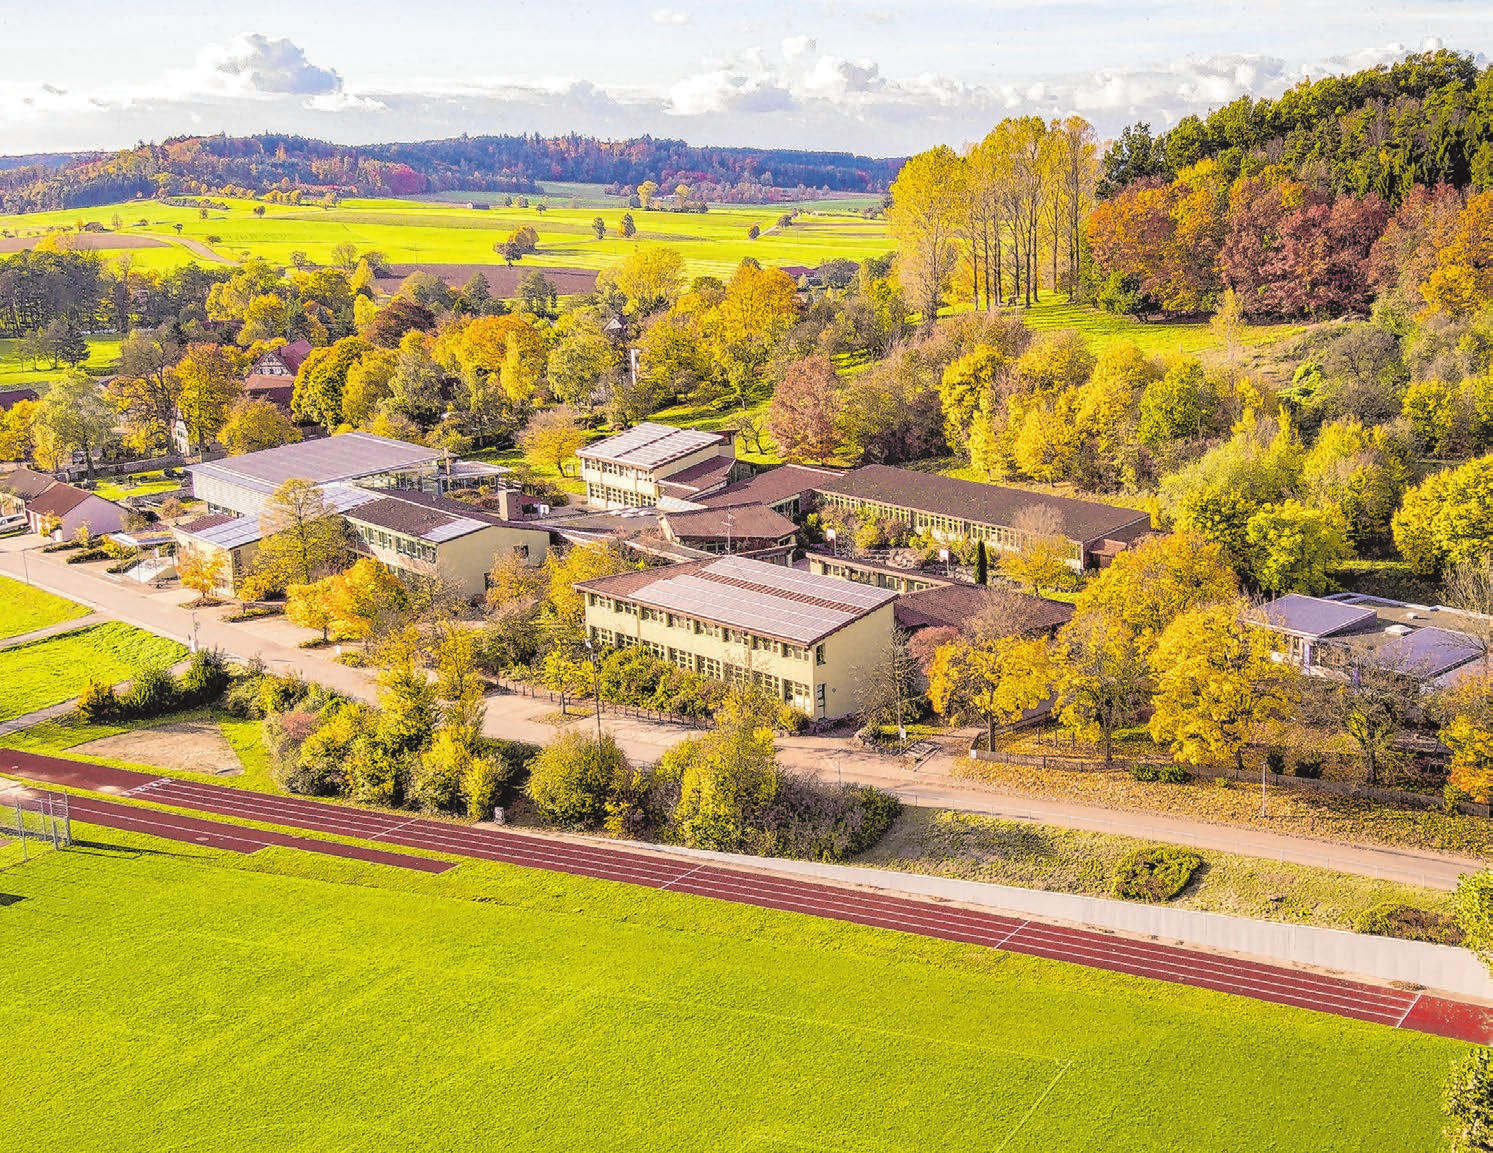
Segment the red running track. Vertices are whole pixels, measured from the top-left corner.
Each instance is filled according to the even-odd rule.
[[[115,793],[126,798],[246,820],[638,885],[950,940],[1210,990],[1484,1044],[1493,1039],[1493,1014],[1483,1006],[1220,955],[889,894],[621,849],[366,810],[303,798],[264,794],[26,754],[0,754],[0,768],[42,782]],[[73,814],[90,821],[89,812],[103,812],[106,825],[133,815],[139,825],[190,822],[222,830],[222,824],[74,797]],[[233,837],[322,851],[357,850],[348,856],[378,852],[231,826]],[[196,839],[203,834],[193,826],[179,839]],[[418,857],[382,862],[407,864]]]

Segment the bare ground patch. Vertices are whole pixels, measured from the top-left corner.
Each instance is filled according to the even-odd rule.
[[[201,720],[176,722],[114,735],[75,746],[71,751],[85,755],[149,765],[171,770],[223,776],[243,774],[243,764],[214,721]]]

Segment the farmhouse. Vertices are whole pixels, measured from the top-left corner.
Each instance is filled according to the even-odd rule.
[[[594,507],[605,509],[639,507],[684,508],[697,498],[716,492],[751,474],[751,465],[736,459],[733,436],[647,422],[588,446],[577,453],[589,503]]]
[[[23,514],[29,502],[59,482],[52,476],[24,466],[18,466],[5,475],[0,481],[0,513],[7,516]]]
[[[983,539],[989,547],[1002,551],[1022,549],[1033,536],[1016,525],[1024,512],[1044,507],[1049,510],[1057,534],[1066,541],[1068,566],[1080,570],[1099,565],[1152,530],[1149,514],[1090,501],[1041,494],[881,465],[867,465],[816,487],[820,502],[861,514],[905,521],[915,530],[944,539]]]
[[[630,572],[576,584],[586,597],[585,618],[589,638],[602,645],[640,646],[682,668],[730,683],[757,683],[775,697],[820,718],[839,718],[859,708],[857,685],[865,671],[886,661],[892,648],[894,594],[743,557],[725,558]]]

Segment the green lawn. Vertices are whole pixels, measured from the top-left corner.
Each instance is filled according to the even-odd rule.
[[[0,390],[31,387],[44,394],[45,389],[37,386],[48,384],[62,376],[63,368],[54,369],[45,360],[37,366],[21,361],[14,353],[14,339],[0,339]],[[79,366],[94,375],[105,374],[117,366],[121,341],[117,335],[103,334],[86,336],[91,356]]]
[[[1439,1131],[1438,1090],[1464,1045],[1361,1023],[939,941],[489,863],[467,862],[442,878],[270,849],[247,858],[81,826],[82,851],[53,852],[0,876],[0,935],[9,977],[0,988],[0,1028],[25,1059],[10,1063],[10,1097],[48,1103],[47,1123],[28,1127],[27,1149],[362,1150],[933,1150],[1413,1150],[1431,1149]]]
[[[99,480],[95,490],[98,495],[112,501],[119,501],[131,496],[139,496],[178,491],[182,482],[165,478],[162,472],[150,472],[108,480]]]
[[[130,679],[141,667],[173,664],[186,654],[183,645],[119,622],[110,622],[0,651],[0,720],[9,719],[76,697],[91,679],[115,682]]]
[[[1079,332],[1095,353],[1112,343],[1132,342],[1147,354],[1157,356],[1199,356],[1220,351],[1223,346],[1206,321],[1166,322],[1143,322],[1085,306],[1067,303],[1064,297],[1055,295],[1023,312],[1025,324],[1036,331],[1070,329]],[[1305,328],[1299,325],[1245,326],[1241,340],[1241,358],[1247,366],[1256,349],[1298,336]]]
[[[0,640],[18,636],[59,623],[88,615],[91,609],[6,577],[0,577]]]

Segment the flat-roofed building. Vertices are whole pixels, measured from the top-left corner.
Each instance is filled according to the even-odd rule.
[[[257,518],[241,517],[218,512],[173,526],[172,534],[176,542],[178,556],[184,549],[192,549],[220,561],[223,579],[216,591],[222,595],[236,596],[240,583],[249,572],[258,551],[261,535]]]
[[[827,505],[845,508],[860,514],[903,520],[914,530],[945,539],[983,539],[990,548],[1003,551],[1025,548],[1033,535],[1016,525],[1026,511],[1046,506],[1058,535],[1067,541],[1067,565],[1078,570],[1096,566],[1153,531],[1149,514],[1142,511],[880,465],[869,465],[815,486],[819,501]]]
[[[752,466],[735,458],[734,439],[730,435],[645,422],[626,431],[594,443],[577,452],[589,504],[604,509],[635,507],[686,508],[689,503],[750,475]]]
[[[362,488],[418,489],[427,483],[438,484],[443,451],[362,432],[350,432],[341,435],[291,444],[187,467],[195,497],[205,501],[210,511],[258,517],[281,484],[292,479],[303,479],[321,487],[356,484]]]
[[[1308,674],[1351,678],[1354,667],[1381,669],[1432,688],[1454,683],[1486,661],[1493,618],[1446,606],[1427,606],[1353,593],[1338,593],[1324,598],[1290,593],[1261,606],[1253,615],[1255,622],[1286,639],[1284,658]]]
[[[421,493],[394,491],[346,510],[343,514],[367,553],[402,575],[438,580],[460,596],[471,597],[483,592],[496,557],[513,552],[531,567],[544,564],[551,540],[549,531],[533,524],[513,523],[465,503]]]
[[[859,709],[858,681],[889,658],[894,628],[893,593],[742,557],[724,558],[643,570],[577,583],[586,598],[585,617],[590,639],[605,646],[640,646],[682,668],[732,683],[756,683],[777,698],[820,718],[839,718]]]

